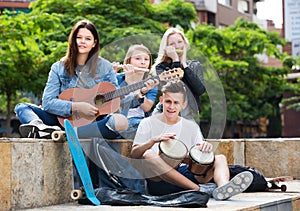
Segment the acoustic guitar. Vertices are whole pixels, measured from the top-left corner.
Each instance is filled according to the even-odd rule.
[[[87,102],[93,105],[98,108],[98,113],[94,116],[87,116],[80,112],[76,112],[72,115],[68,117],[64,117],[60,116],[57,117],[59,122],[63,127],[64,123],[64,119],[68,119],[72,125],[77,127],[86,125],[92,123],[95,119],[101,115],[106,115],[114,112],[118,110],[120,106],[120,97],[142,88],[147,80],[152,79],[156,79],[160,81],[166,81],[183,78],[184,71],[180,68],[175,68],[170,70],[162,72],[160,75],[145,79],[139,82],[123,87],[117,89],[112,83],[108,82],[101,82],[93,87],[89,89],[77,88],[71,88],[64,91],[60,94],[58,98],[62,100],[70,101],[75,102]]]

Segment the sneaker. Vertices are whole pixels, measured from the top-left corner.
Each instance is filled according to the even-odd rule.
[[[204,184],[199,184],[200,189],[199,190],[200,192],[204,192],[210,195],[211,197],[213,192],[217,187],[218,186],[214,183],[206,183]]]
[[[51,136],[52,132],[57,131],[61,131],[61,128],[57,126],[50,126],[45,124],[40,120],[34,120],[29,123],[20,125],[19,130],[21,137],[28,138],[38,138],[51,139]]]
[[[217,200],[225,200],[244,191],[249,187],[253,180],[253,176],[251,172],[247,171],[245,171],[238,174],[234,177],[226,184],[220,187],[216,188],[213,192],[213,198],[215,198]]]

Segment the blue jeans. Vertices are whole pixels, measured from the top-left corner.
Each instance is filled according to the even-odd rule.
[[[60,126],[57,116],[52,114],[45,111],[40,107],[36,105],[27,103],[21,103],[16,105],[15,110],[21,124],[26,124],[33,120],[38,119],[42,120],[44,124],[54,126]],[[116,138],[119,134],[114,131],[114,120],[113,116],[109,115],[108,116],[100,120],[87,125],[83,126],[77,128],[77,134],[79,138],[85,138],[100,137],[110,139]]]
[[[44,124],[53,126],[55,125],[59,126],[60,125],[58,121],[57,116],[52,114],[45,111],[40,107],[34,104],[26,103],[18,103],[15,108],[15,112],[21,124],[26,124],[36,119],[41,119],[44,123]]]
[[[182,191],[187,190],[175,185],[164,181],[163,180],[158,182],[148,179],[147,180],[147,184],[148,190],[151,195],[164,195],[168,194]],[[199,183],[195,178],[193,174],[188,170],[188,165],[184,164],[183,164],[178,167],[177,171],[186,177],[190,180],[197,184]]]
[[[128,118],[128,126],[127,130],[120,132],[119,131],[120,137],[115,137],[117,138],[134,139],[137,129],[142,119],[145,119],[142,117],[130,117],[132,118]]]

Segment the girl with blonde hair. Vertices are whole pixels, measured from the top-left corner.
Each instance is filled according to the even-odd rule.
[[[198,61],[191,60],[187,60],[187,52],[189,48],[189,44],[188,40],[180,29],[176,28],[169,28],[164,34],[161,40],[157,60],[156,58],[155,63],[152,68],[152,72],[155,72],[156,74],[160,74],[165,71],[176,68],[180,68],[184,71],[184,75],[182,81],[187,85],[187,91],[188,107],[182,111],[181,115],[187,118],[196,118],[198,115],[200,110],[200,96],[206,91],[204,82],[203,69],[201,63]],[[162,112],[162,105],[158,104],[155,109],[155,113]]]

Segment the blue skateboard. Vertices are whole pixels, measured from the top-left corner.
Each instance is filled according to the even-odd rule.
[[[64,122],[64,126],[68,143],[70,151],[78,173],[83,185],[85,196],[95,205],[101,205],[100,201],[96,198],[93,187],[91,178],[85,158],[84,154],[77,136],[69,120],[65,119]],[[74,193],[77,194],[81,195],[80,192],[75,191]]]

